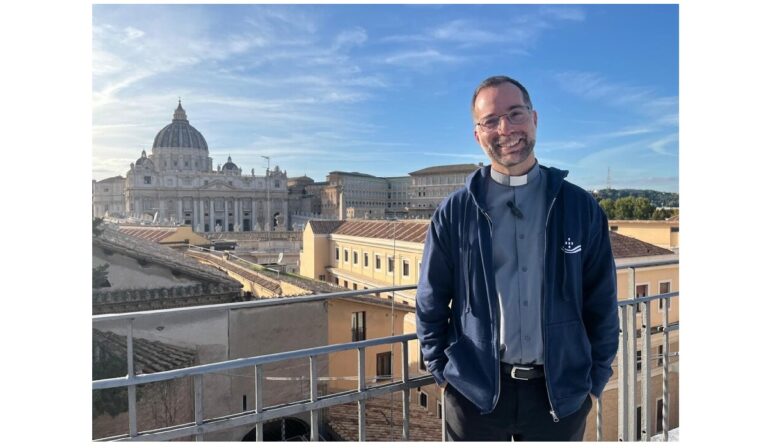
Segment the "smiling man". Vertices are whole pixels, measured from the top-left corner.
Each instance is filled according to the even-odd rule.
[[[612,374],[611,364],[619,344],[615,271],[606,216],[589,193],[564,180],[568,172],[538,165],[534,152],[538,117],[525,86],[506,76],[494,76],[483,81],[475,91],[471,104],[475,138],[492,163],[469,176],[465,187],[446,198],[434,214],[426,240],[416,306],[417,331],[427,367],[443,390],[447,437],[451,440],[577,441],[583,438],[586,418],[592,406],[592,396],[599,396]]]

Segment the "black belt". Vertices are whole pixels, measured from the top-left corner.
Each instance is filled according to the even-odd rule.
[[[501,363],[502,376],[508,378],[519,380],[527,380],[541,378],[545,376],[543,365],[513,365],[505,363]]]

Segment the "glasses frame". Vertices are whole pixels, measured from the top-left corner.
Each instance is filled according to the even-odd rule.
[[[482,122],[476,122],[475,125],[485,132],[492,132],[498,130],[504,118],[511,125],[519,125],[525,123],[530,117],[532,111],[532,107],[525,105],[517,105],[511,107],[506,113],[490,116],[483,119]],[[529,116],[524,120],[517,122],[512,120],[510,115],[522,109],[526,110]],[[489,127],[483,123],[495,118],[499,119],[498,123],[493,127]]]

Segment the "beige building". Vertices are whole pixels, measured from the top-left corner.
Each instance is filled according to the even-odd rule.
[[[428,167],[424,169],[409,173],[412,180],[409,192],[409,217],[429,219],[445,197],[464,186],[468,175],[482,167],[482,163],[477,165],[471,164],[464,164]]]
[[[300,259],[300,273],[304,276],[332,283],[350,289],[359,289],[418,284],[421,259],[429,221],[352,221],[310,221],[304,232],[304,244]],[[616,272],[619,301],[630,297],[644,297],[679,290],[677,256],[674,252],[615,232],[610,232],[611,244],[617,265],[652,261],[673,262],[667,265],[636,269],[634,273],[635,288],[630,292],[629,271],[623,268]],[[651,312],[651,324],[655,332],[652,337],[652,360],[653,402],[656,407],[661,395],[661,370],[659,359],[662,336],[659,330],[663,315],[659,303],[653,302]],[[617,373],[609,383],[604,394],[604,434],[607,439],[615,438],[617,427]],[[413,391],[411,399],[436,415],[440,415],[442,405],[439,390],[431,385]],[[677,427],[679,423],[677,376],[677,356],[672,356],[673,370],[671,384],[670,427]],[[426,373],[418,342],[413,340],[409,346],[409,364],[412,373]],[[396,292],[396,302],[414,305],[415,290]],[[671,323],[679,321],[679,299],[672,299],[668,318]],[[403,331],[407,333],[416,332],[415,317],[411,312],[405,316]],[[586,440],[595,440],[594,410],[588,421]],[[678,337],[676,331],[671,338],[671,352],[678,352]],[[641,318],[638,310],[636,328],[642,328]],[[658,410],[655,406],[651,413],[656,424]],[[614,372],[619,370],[614,362]]]
[[[409,193],[412,180],[410,176],[401,176],[399,177],[390,177],[386,178],[388,182],[387,207],[386,218],[407,218],[410,207],[410,202]]]
[[[679,249],[679,214],[667,220],[610,220],[609,225],[612,231],[661,247],[673,250]]]
[[[121,176],[115,176],[110,178],[99,181],[92,180],[93,217],[124,217],[125,213],[125,178]]]

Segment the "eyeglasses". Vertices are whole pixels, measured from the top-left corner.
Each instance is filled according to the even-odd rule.
[[[518,106],[514,106],[511,110],[506,113],[486,118],[476,123],[475,124],[485,131],[492,131],[497,130],[501,122],[502,118],[507,118],[506,119],[510,125],[517,125],[522,124],[528,121],[530,117],[530,107],[523,105]]]

